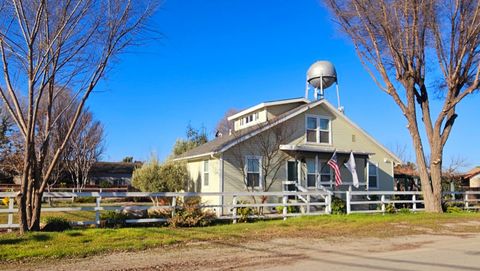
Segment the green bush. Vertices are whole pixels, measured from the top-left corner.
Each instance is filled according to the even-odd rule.
[[[388,213],[393,214],[397,212],[397,209],[396,209],[394,204],[392,203],[390,203],[386,205],[385,208],[385,213]]]
[[[100,218],[102,227],[113,228],[122,227],[126,225],[125,221],[128,217],[126,215],[120,212],[114,211],[108,211],[106,212],[101,214]]]
[[[176,212],[174,216],[168,220],[169,225],[173,227],[202,227],[207,226],[212,224],[216,217],[215,213],[211,211],[207,210],[202,210],[200,207],[201,201],[201,197],[190,197],[186,198],[183,204],[177,205],[181,207],[179,207]]]
[[[95,203],[96,201],[96,197],[76,197],[74,200],[75,203]]]
[[[64,218],[60,217],[45,217],[43,220],[44,225],[42,229],[43,231],[50,232],[59,232],[71,229],[71,226],[68,220]]]
[[[300,210],[298,206],[289,206],[285,207],[287,208],[287,213],[298,213]],[[276,206],[275,208],[278,214],[282,214],[283,212],[284,206]]]
[[[345,214],[346,212],[346,205],[345,201],[337,197],[333,196],[332,199],[331,204],[331,208],[332,214]]]
[[[456,206],[448,206],[446,210],[447,213],[459,213],[464,212],[463,208]]]
[[[250,217],[255,214],[255,210],[251,207],[238,207],[237,210],[237,216],[239,216],[238,221],[239,222],[244,222],[242,223],[250,222],[252,219]],[[239,201],[238,204],[249,204],[249,202],[247,201]]]
[[[103,180],[99,183],[99,187],[102,188],[111,188],[112,186],[112,185],[109,181]]]
[[[411,213],[411,210],[408,208],[402,208],[398,210],[397,213],[402,214],[407,214]]]

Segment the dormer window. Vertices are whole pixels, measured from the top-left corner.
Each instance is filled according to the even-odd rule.
[[[259,120],[259,113],[257,112],[249,115],[240,119],[240,125],[242,126],[258,120]]]
[[[310,143],[327,144],[331,144],[331,126],[330,119],[326,117],[319,116],[313,115],[306,115],[306,142]]]

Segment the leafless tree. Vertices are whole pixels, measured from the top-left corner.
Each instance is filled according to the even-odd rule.
[[[39,228],[42,195],[55,168],[75,128],[86,101],[116,57],[127,48],[137,44],[146,29],[146,23],[158,6],[158,2],[154,0],[80,0],[76,1],[66,0],[4,0],[0,6],[0,58],[3,65],[3,81],[0,85],[0,96],[22,135],[24,149],[21,188],[17,198],[20,229],[21,233]],[[51,159],[46,159],[51,146],[52,128],[57,124],[59,117],[53,117],[52,108],[55,95],[64,91],[73,91],[72,102],[62,104],[65,109],[72,108],[74,99],[78,102],[73,109],[74,115],[67,127],[67,131],[59,146],[55,148]],[[40,115],[40,101],[46,101],[46,111]],[[38,134],[39,120],[43,120],[44,127],[42,135]],[[62,111],[56,116],[62,116]],[[25,97],[25,102],[20,101]]]
[[[246,190],[251,191],[259,190],[266,192],[270,190],[272,186],[280,181],[279,174],[280,170],[285,168],[285,164],[289,157],[288,154],[280,149],[280,145],[288,143],[292,138],[296,130],[294,123],[289,121],[275,124],[276,120],[271,120],[266,123],[260,124],[253,128],[262,129],[264,127],[274,125],[270,128],[251,137],[245,141],[234,146],[231,150],[233,160],[236,164],[237,169],[241,172]],[[254,183],[248,183],[247,178],[247,156],[257,156],[261,158],[259,169],[260,171],[260,188],[254,187]],[[243,135],[242,129],[234,135],[239,138]],[[268,198],[262,197],[260,202],[264,203]],[[253,129],[251,128],[244,128],[247,129]]]
[[[81,191],[85,186],[88,180],[90,171],[94,163],[98,161],[104,150],[103,145],[103,127],[100,122],[94,120],[92,114],[86,110],[82,114],[68,144],[65,150],[65,159],[64,157],[65,168],[69,173],[76,187],[77,191]]]
[[[229,109],[228,109],[223,117],[219,121],[216,126],[216,134],[225,135],[229,135],[230,132],[234,131],[234,125],[233,121],[229,121],[228,118],[229,117],[239,112],[237,109],[231,108]]]
[[[441,203],[441,185],[443,154],[444,148],[458,115],[456,109],[460,102],[479,88],[480,32],[480,1],[438,1],[432,0],[418,1],[410,0],[380,1],[362,0],[325,0],[326,4],[333,13],[342,29],[352,41],[360,59],[379,88],[391,96],[404,115],[408,123],[407,127],[412,139],[424,196],[426,210],[430,212],[442,212]],[[432,112],[430,100],[434,95],[444,102],[438,113]],[[428,154],[431,158],[429,163],[425,160]],[[420,135],[425,132],[426,139]]]

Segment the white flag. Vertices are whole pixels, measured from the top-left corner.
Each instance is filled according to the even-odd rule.
[[[359,188],[359,182],[357,173],[356,168],[355,157],[354,159],[353,151],[352,153],[351,151],[349,160],[344,164],[349,171],[351,172],[353,181],[353,185],[357,188]]]

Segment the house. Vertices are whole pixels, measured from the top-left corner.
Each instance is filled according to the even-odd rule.
[[[127,186],[131,185],[131,180],[134,169],[141,166],[143,164],[139,162],[96,162],[92,167],[89,174],[89,185],[98,186],[104,185],[106,184],[110,186]]]
[[[311,101],[305,98],[290,99],[266,102],[246,109],[230,117],[234,127],[230,134],[218,137],[175,158],[176,161],[186,161],[192,184],[192,190],[199,192],[234,192],[250,190],[271,191],[306,191],[319,189],[334,191],[341,191],[352,189],[352,175],[344,165],[353,151],[361,189],[394,191],[394,166],[402,161],[326,100],[322,99]],[[334,174],[327,163],[335,151],[343,182],[342,186],[336,187]],[[205,197],[204,200],[213,205],[221,204],[228,199],[221,197]],[[270,170],[265,169],[269,165],[274,165]]]
[[[476,167],[462,175],[463,184],[465,188],[472,190],[479,190],[480,192],[480,167]]]

